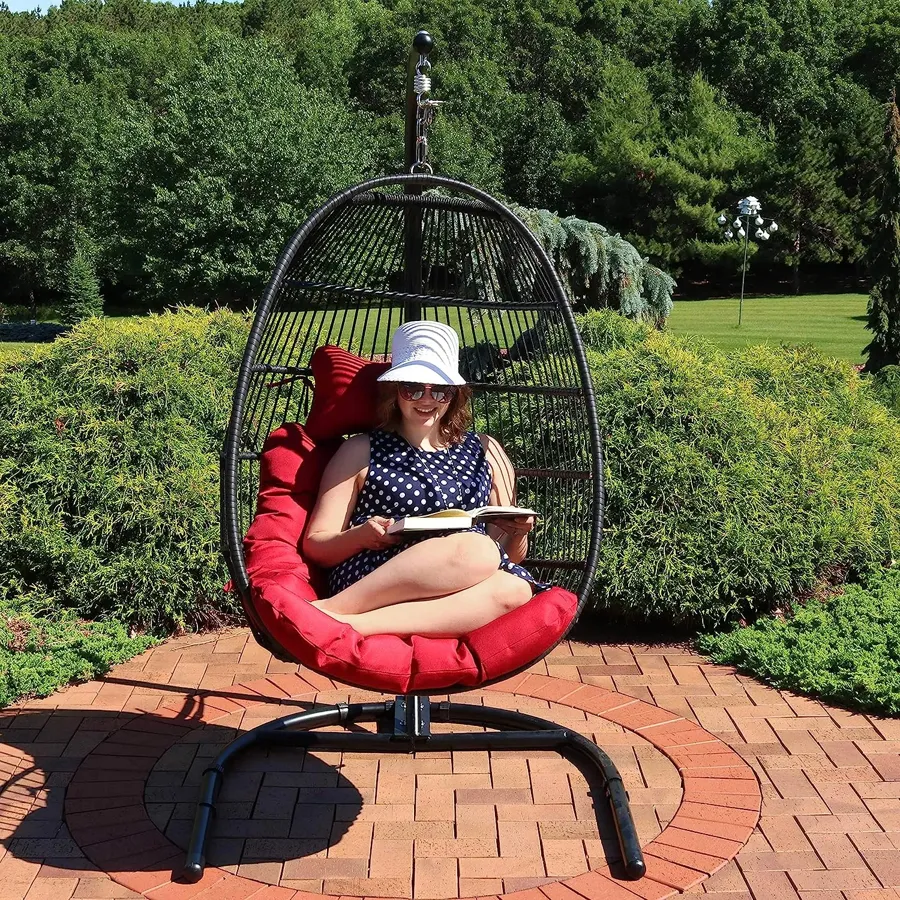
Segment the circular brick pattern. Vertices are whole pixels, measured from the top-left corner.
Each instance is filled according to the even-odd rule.
[[[760,788],[752,769],[730,747],[684,717],[603,688],[536,674],[523,674],[485,691],[485,701],[553,718],[579,715],[585,733],[593,733],[608,751],[616,746],[612,735],[628,734],[621,746],[634,747],[648,763],[642,770],[649,786],[651,779],[664,783],[647,791],[659,791],[663,802],[647,806],[660,823],[654,827],[644,815],[637,820],[645,845],[648,874],[638,883],[618,880],[617,873],[607,866],[592,814],[587,815],[586,785],[568,762],[550,759],[555,754],[510,754],[512,759],[529,756],[527,770],[547,773],[531,779],[531,787],[547,794],[527,801],[516,792],[523,788],[486,786],[493,773],[454,770],[453,759],[437,765],[438,772],[416,772],[420,783],[433,793],[416,801],[434,817],[421,820],[446,825],[453,821],[452,799],[466,808],[466,817],[456,819],[477,836],[423,838],[427,850],[435,855],[420,857],[416,867],[437,879],[448,877],[442,869],[450,855],[468,860],[474,887],[479,875],[491,878],[484,858],[463,856],[461,841],[478,841],[479,816],[508,806],[503,814],[511,822],[534,820],[534,802],[554,799],[564,782],[571,786],[574,832],[589,822],[595,830],[579,872],[569,852],[584,836],[567,835],[564,827],[544,840],[544,857],[558,849],[560,876],[536,889],[510,875],[502,883],[509,897],[518,883],[521,900],[659,899],[694,886],[736,855],[759,820]],[[283,887],[266,887],[265,858],[246,876],[220,836],[219,859],[229,860],[228,868],[211,865],[197,886],[170,882],[184,857],[177,844],[184,841],[184,827],[176,823],[194,806],[195,790],[182,785],[194,781],[208,756],[230,740],[243,713],[242,728],[285,714],[285,706],[350,699],[329,679],[304,671],[303,675],[276,675],[214,694],[197,695],[133,719],[104,741],[78,767],[66,795],[66,822],[84,854],[121,884],[154,900],[176,900],[209,892],[208,897],[286,900],[295,894]],[[370,754],[343,754],[344,775],[333,768],[341,754],[319,754],[298,772],[297,759],[268,760],[266,772],[282,769],[282,778],[263,785],[258,759],[236,764],[248,770],[238,778],[225,779],[224,803],[244,804],[225,813],[238,831],[284,832],[286,797],[294,804],[318,791],[319,804],[329,807],[341,834],[341,852],[358,853],[353,841],[372,840],[366,811],[381,805],[367,782],[373,780]],[[283,885],[303,889],[318,865],[330,864],[336,885],[345,896],[391,895],[389,875],[378,890],[365,880],[354,890],[352,869],[321,847],[323,837],[307,833],[323,826],[311,817],[296,828],[292,818],[286,834],[269,839],[312,843],[295,845],[289,880],[280,875]],[[409,792],[410,777],[385,781],[387,791]],[[254,852],[265,851],[265,835],[235,835],[233,841],[255,840]],[[683,785],[679,808],[667,823],[673,805],[679,801],[672,766],[676,768]],[[454,777],[473,776],[448,790],[446,762]],[[479,754],[458,754],[463,764],[477,769]],[[514,782],[516,767],[496,763]],[[401,816],[385,834],[401,835]],[[387,798],[385,809],[405,805]],[[514,825],[507,829],[511,841],[520,830]],[[675,792],[674,803],[665,801],[665,791]],[[385,864],[399,862],[386,852]],[[643,788],[630,784],[632,795]]]
[[[601,800],[599,830],[591,794],[602,797],[602,784],[589,785],[581,770],[555,752],[475,752],[380,755],[305,754],[289,749],[264,750],[256,747],[235,760],[219,796],[214,837],[209,841],[208,862],[237,868],[237,873],[269,883],[342,896],[410,895],[413,874],[457,864],[461,891],[465,896],[529,888],[544,880],[582,874],[619,852],[614,826]],[[654,839],[672,818],[681,800],[681,779],[674,765],[648,741],[620,726],[571,707],[532,698],[470,692],[465,701],[509,705],[574,729],[601,743],[614,760],[631,795],[632,807],[642,845]],[[266,706],[252,711],[236,711],[215,722],[201,742],[192,732],[165,752],[149,775],[143,799],[153,822],[178,847],[187,848],[195,807],[184,798],[196,796],[203,771],[238,726],[243,730],[283,714],[283,708]],[[346,692],[322,692],[315,699],[330,705],[348,699]],[[416,879],[417,894],[429,892],[421,876]],[[447,732],[452,726],[434,722],[433,732]]]

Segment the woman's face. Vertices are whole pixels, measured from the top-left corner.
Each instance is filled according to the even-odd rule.
[[[406,422],[418,428],[437,426],[449,407],[450,402],[457,389],[452,386],[409,383],[400,383],[398,387],[397,400],[401,414]]]

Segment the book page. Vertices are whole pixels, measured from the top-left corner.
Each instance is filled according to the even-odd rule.
[[[534,510],[513,506],[486,506],[470,510],[465,510],[454,508],[438,511],[409,518],[432,518],[455,517],[466,517],[475,518],[487,516],[521,516],[538,515]]]
[[[512,506],[487,506],[470,511],[468,514],[475,518],[490,516],[536,516],[539,514],[534,511],[529,509]]]

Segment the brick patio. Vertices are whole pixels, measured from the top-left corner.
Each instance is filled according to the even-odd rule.
[[[323,893],[339,897],[445,898],[514,895],[520,900],[657,900],[681,892],[704,892],[738,900],[900,900],[900,722],[853,714],[766,687],[677,647],[563,645],[526,675],[462,698],[543,716],[592,737],[615,759],[626,782],[649,870],[641,882],[622,881],[615,866],[616,841],[609,822],[594,811],[591,793],[603,797],[575,765],[549,752],[390,755],[252,751],[231,772],[220,798],[206,877],[196,886],[171,881],[187,838],[201,769],[237,731],[316,703],[379,698],[274,660],[239,630],[173,640],[112,671],[109,676],[6,711],[1,715],[0,900],[135,898],[154,900],[310,900]]]

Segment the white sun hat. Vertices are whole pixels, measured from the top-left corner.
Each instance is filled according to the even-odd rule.
[[[392,367],[379,377],[379,381],[453,385],[465,385],[465,380],[458,371],[459,351],[459,340],[454,328],[436,321],[419,320],[408,322],[397,328],[392,337]]]

